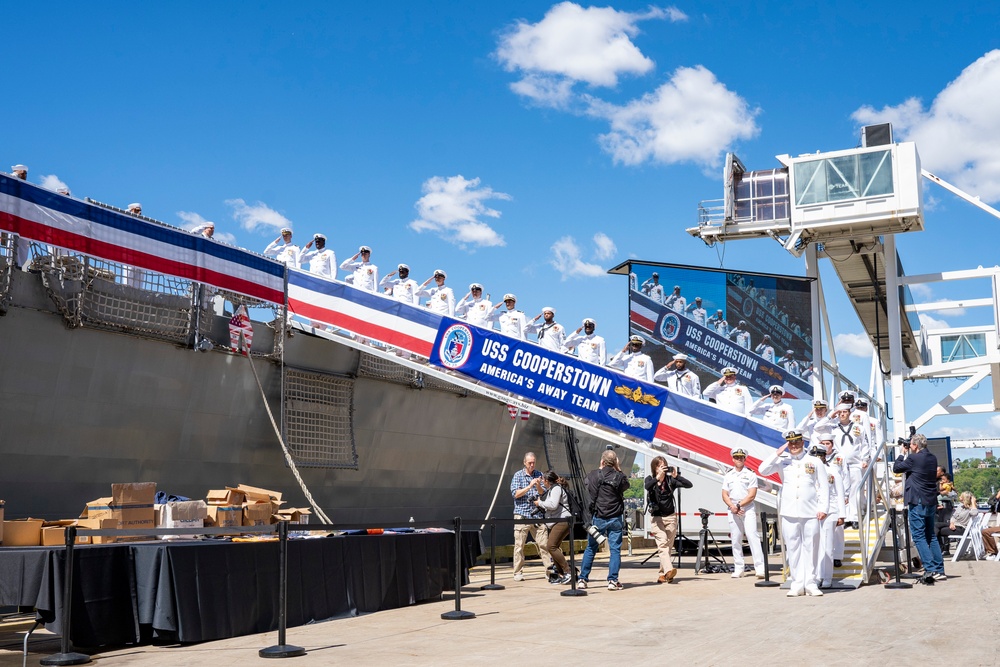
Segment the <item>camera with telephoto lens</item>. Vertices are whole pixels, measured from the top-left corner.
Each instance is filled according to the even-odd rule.
[[[586,528],[588,534],[597,542],[599,548],[601,546],[607,541],[607,537],[601,533],[597,527],[593,525],[591,525]]]

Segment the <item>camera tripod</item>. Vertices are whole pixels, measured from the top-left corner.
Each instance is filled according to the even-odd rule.
[[[708,572],[710,558],[714,559],[723,567],[728,567],[719,544],[711,530],[708,527],[708,518],[712,514],[700,508],[702,527],[699,534],[699,541],[697,554],[695,564],[695,574],[702,572]],[[716,552],[714,555],[711,551],[713,545]],[[712,542],[710,547],[709,538]]]

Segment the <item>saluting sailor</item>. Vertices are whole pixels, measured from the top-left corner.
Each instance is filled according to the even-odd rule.
[[[863,475],[869,464],[868,457],[867,434],[860,425],[850,420],[851,406],[847,403],[841,403],[837,408],[837,419],[831,422],[831,430],[835,447],[844,464],[846,471],[845,480],[847,484],[847,492],[849,501],[845,520],[856,528],[860,518],[859,491]]]
[[[821,548],[817,574],[821,588],[830,588],[832,584],[833,569],[841,566],[845,548],[844,527],[847,504],[846,487],[844,482],[842,458],[834,451],[833,438],[827,424],[816,431],[820,444],[811,448],[811,453],[822,459],[826,467],[830,484],[830,496],[829,515],[822,521],[820,542]]]
[[[410,271],[410,267],[404,263],[400,263],[395,271],[391,272],[382,279],[379,284],[380,289],[387,292],[395,299],[400,302],[415,306],[419,306],[419,300],[417,294],[419,289],[419,285],[416,281],[409,277]],[[396,278],[392,277],[398,275]]]
[[[490,328],[488,319],[493,306],[492,302],[482,296],[483,286],[477,282],[469,285],[469,292],[456,305],[455,312],[456,316],[463,318],[470,324],[484,328]]]
[[[824,595],[816,583],[817,558],[819,549],[820,524],[829,511],[829,480],[825,467],[820,459],[805,453],[802,433],[796,430],[790,430],[784,434],[786,443],[763,461],[759,469],[761,475],[779,474],[783,483],[779,498],[782,536],[787,554],[790,588],[786,596],[795,597],[802,595],[819,596]]]
[[[686,310],[687,306],[686,298],[681,295],[681,287],[675,284],[672,294],[663,301],[664,305],[678,313],[683,315]]]
[[[452,289],[445,285],[446,273],[440,269],[436,269],[432,276],[425,281],[417,292],[417,298],[424,297],[428,298],[427,307],[434,313],[455,317],[455,298]],[[433,287],[427,287],[432,280],[436,283]]]
[[[663,287],[659,282],[659,276],[658,272],[653,272],[651,278],[641,284],[641,289],[645,294],[658,303],[663,303],[664,299],[664,292]]]
[[[561,352],[565,341],[565,328],[554,320],[555,308],[546,306],[542,310],[541,314],[537,315],[525,325],[525,333],[537,333],[537,343],[546,349]],[[538,322],[539,318],[543,318],[542,323]]]
[[[758,488],[757,474],[745,467],[747,453],[745,449],[737,447],[731,451],[734,467],[725,474],[722,483],[722,498],[729,511],[728,518],[731,539],[734,568],[732,578],[742,578],[745,568],[745,563],[742,544],[744,534],[751,549],[756,578],[764,578],[765,572],[763,555],[755,508],[755,498]]]
[[[750,349],[751,345],[751,336],[746,328],[747,324],[745,320],[740,320],[736,328],[729,332],[729,338],[735,342],[736,344],[745,349]]]
[[[758,418],[766,425],[783,432],[795,427],[795,421],[792,407],[783,401],[784,389],[779,385],[772,385],[769,389],[769,395],[763,396],[755,402],[749,413],[750,416]]]
[[[673,360],[655,373],[653,379],[658,382],[665,382],[670,390],[679,394],[695,398],[701,398],[701,387],[699,377],[686,366],[689,356],[683,353],[674,354]]]
[[[378,267],[369,261],[372,251],[370,247],[362,245],[355,255],[341,264],[340,269],[348,271],[353,275],[348,277],[347,282],[360,289],[375,292],[378,281]]]
[[[292,243],[292,230],[287,227],[281,229],[279,237],[269,244],[265,249],[263,254],[273,258],[278,261],[294,267],[298,267],[299,247]],[[139,207],[139,214],[141,214],[141,207]]]
[[[334,251],[326,246],[326,236],[318,232],[306,245],[298,255],[298,265],[303,268],[307,263],[309,272],[330,279],[335,277],[336,258]],[[315,249],[310,248],[315,244]]]
[[[626,375],[635,379],[651,383],[653,382],[653,364],[651,358],[641,352],[645,341],[641,336],[633,335],[625,346],[606,364],[610,367],[619,369]]]
[[[811,446],[815,446],[820,444],[817,435],[819,431],[830,419],[828,412],[828,405],[826,400],[818,399],[813,402],[813,410],[798,424],[797,429],[801,431],[806,442]]]
[[[525,329],[526,317],[524,313],[516,308],[516,296],[511,293],[506,293],[502,302],[495,305],[489,315],[488,322],[498,322],[500,333],[525,341],[526,337]],[[501,311],[501,305],[506,309]]]
[[[687,307],[688,317],[701,326],[706,326],[707,318],[707,311],[702,304],[702,299],[700,296],[695,298],[695,302]]]
[[[752,404],[750,390],[737,379],[737,370],[732,367],[724,367],[722,371],[722,376],[720,380],[709,385],[703,392],[705,399],[714,399],[718,407],[744,417],[748,414]]]
[[[767,361],[773,363],[775,362],[775,352],[771,342],[770,336],[765,334],[760,344],[755,349],[755,353],[763,358]]]
[[[604,338],[596,334],[596,321],[591,318],[585,318],[580,327],[567,337],[564,343],[563,351],[569,353],[575,349],[579,360],[603,366],[606,362],[606,344]]]

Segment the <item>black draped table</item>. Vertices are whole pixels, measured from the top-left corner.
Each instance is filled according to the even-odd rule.
[[[74,550],[73,609],[70,639],[75,646],[88,647],[159,641],[200,642],[275,630],[278,622],[278,542],[237,543],[209,540],[195,541],[126,543],[78,546]],[[442,597],[442,591],[454,589],[455,569],[453,532],[344,536],[288,541],[287,627],[343,616],[395,608]],[[20,547],[0,549],[0,606],[33,607],[48,629],[61,634],[64,547]],[[462,531],[463,581],[482,550],[478,531]]]

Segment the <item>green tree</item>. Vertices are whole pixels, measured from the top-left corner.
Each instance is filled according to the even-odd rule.
[[[630,488],[624,492],[624,498],[643,498],[645,493],[644,484],[644,478],[633,478],[629,480],[630,482]]]

